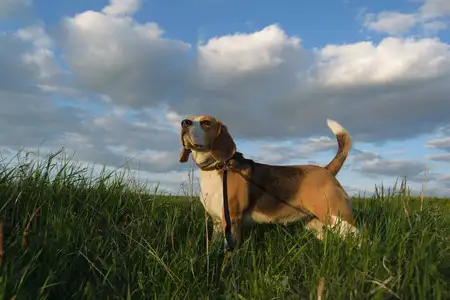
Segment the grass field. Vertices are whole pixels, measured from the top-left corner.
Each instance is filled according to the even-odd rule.
[[[361,248],[356,248],[356,240],[341,241],[336,235],[328,234],[323,242],[317,240],[299,224],[287,226],[262,226],[246,230],[242,247],[232,254],[232,268],[222,272],[223,252],[221,245],[206,244],[207,231],[211,226],[196,198],[187,196],[182,198],[149,192],[144,187],[126,183],[123,176],[106,173],[95,179],[88,170],[69,162],[56,165],[53,158],[47,162],[23,161],[13,168],[3,163],[0,167],[0,243],[3,253],[0,264],[0,299],[157,299],[317,299],[319,293],[325,299],[450,299],[450,199],[424,199],[409,197],[406,189],[402,188],[367,199],[355,199],[355,213],[368,229]]]

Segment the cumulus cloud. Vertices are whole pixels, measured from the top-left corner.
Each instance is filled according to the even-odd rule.
[[[0,91],[22,91],[25,89],[29,89],[29,86],[36,82],[36,71],[28,65],[24,63],[20,55],[24,55],[28,45],[23,44],[17,39],[13,37],[5,35],[0,35],[0,79]]]
[[[73,72],[81,88],[94,92],[108,95],[114,102],[133,107],[153,107],[159,104],[168,102],[172,99],[182,100],[184,81],[189,79],[185,69],[186,53],[191,46],[181,41],[166,39],[162,37],[163,31],[156,23],[138,23],[131,18],[124,18],[110,11],[128,11],[117,1],[113,1],[110,9],[105,9],[110,13],[87,11],[65,19],[63,25],[61,46],[65,51],[66,61]],[[124,1],[123,5],[133,3],[135,1]]]
[[[157,174],[183,171],[186,166],[178,163],[179,139],[179,122],[184,116],[194,114],[212,114],[222,120],[237,141],[260,142],[259,152],[245,154],[273,162],[283,163],[295,158],[309,158],[319,152],[336,149],[337,145],[326,124],[326,118],[335,119],[347,129],[355,140],[375,143],[412,138],[448,125],[448,83],[450,79],[450,45],[438,38],[386,37],[378,42],[362,41],[349,44],[334,44],[311,50],[304,49],[300,37],[287,34],[279,24],[273,24],[257,30],[212,37],[195,45],[167,37],[161,26],[151,22],[139,22],[133,18],[141,4],[138,0],[112,1],[99,11],[86,11],[64,18],[58,34],[49,36],[44,26],[25,27],[12,34],[0,34],[0,104],[3,116],[0,122],[5,133],[0,138],[1,144],[10,148],[20,144],[29,147],[37,147],[43,142],[49,148],[62,146],[76,152],[76,157],[82,161],[117,166],[132,158],[135,167]],[[408,161],[388,161],[377,154],[354,150],[354,163],[360,163],[362,172],[397,176],[414,175],[424,166]],[[428,23],[442,21],[433,17]]]
[[[198,44],[194,56],[190,55],[193,46],[179,40],[164,38],[164,31],[156,23],[139,23],[128,17],[106,13],[87,11],[65,19],[63,36],[60,40],[66,60],[79,84],[79,88],[106,95],[116,104],[137,108],[159,108],[167,106],[172,115],[207,114],[216,115],[228,125],[234,137],[257,140],[324,135],[327,131],[325,119],[331,117],[341,122],[359,140],[374,141],[408,138],[431,130],[446,123],[442,108],[446,103],[447,80],[450,74],[450,46],[438,39],[387,38],[376,44],[368,41],[345,45],[329,45],[311,52],[303,48],[300,37],[287,35],[280,25],[274,24],[253,32],[213,37]],[[416,121],[419,114],[423,120],[420,124]],[[414,108],[409,110],[399,109],[406,106]],[[424,98],[430,101],[425,106]]]
[[[427,22],[422,25],[423,28],[425,33],[430,35],[438,32],[448,28],[448,24],[442,21],[436,20],[435,21],[431,21]]]
[[[119,108],[110,108],[108,112],[92,119],[83,121],[83,128],[77,136],[69,135],[64,137],[61,141],[65,146],[74,149],[78,149],[79,154],[82,159],[102,163],[108,165],[117,166],[127,161],[130,166],[153,172],[163,172],[180,169],[182,166],[178,163],[178,159],[180,148],[178,135],[172,131],[157,127],[157,122],[146,112],[131,113]],[[81,150],[79,144],[85,145]]]
[[[377,13],[368,13],[363,16],[363,26],[368,29],[376,32],[389,34],[390,35],[403,35],[410,32],[414,28],[418,27],[424,30],[425,33],[433,34],[448,27],[446,20],[441,18],[450,15],[450,5],[448,0],[419,0],[424,3],[419,7],[417,11],[413,13],[403,13],[395,11],[384,11]]]
[[[134,14],[139,8],[141,3],[140,4],[140,0],[111,0],[109,5],[108,5],[102,9],[102,12],[108,15],[117,16],[125,16]]]
[[[413,14],[407,14],[396,12],[388,11],[384,11],[378,14],[368,13],[370,14],[365,15],[364,26],[372,30],[380,32],[384,32],[393,35],[402,35],[410,31],[416,24],[418,22],[417,17]]]
[[[446,137],[439,139],[431,140],[426,143],[426,147],[429,148],[439,149],[443,150],[450,151],[450,137]]]
[[[212,76],[216,84],[223,84],[223,80],[227,81],[234,79],[238,80],[243,76],[262,75],[273,70],[284,69],[290,69],[297,70],[305,60],[305,52],[302,48],[300,39],[297,37],[289,37],[278,25],[269,25],[260,31],[249,33],[240,33],[218,37],[211,38],[205,44],[201,44],[198,48],[198,59],[199,71],[203,75],[202,79],[207,81],[209,85]]]
[[[44,28],[40,26],[29,27],[20,29],[16,32],[16,36],[21,40],[29,43],[31,47],[27,52],[23,53],[21,57],[24,63],[37,68],[38,74],[40,80],[51,80],[55,76],[59,75],[61,71],[55,61],[55,56],[52,48],[54,47],[53,42],[46,32]]]
[[[430,18],[443,16],[448,15],[450,14],[450,2],[446,0],[420,0],[424,2],[424,3],[419,9],[420,13],[426,18]]]
[[[106,112],[99,115],[94,115],[89,110],[67,106],[59,106],[52,102],[47,95],[36,91],[34,94],[8,94],[0,91],[0,106],[2,110],[0,125],[3,129],[5,134],[0,135],[0,146],[17,150],[23,147],[35,151],[56,150],[64,147],[68,152],[74,152],[74,159],[86,162],[115,167],[126,165],[133,169],[140,169],[145,171],[160,172],[181,170],[182,166],[178,162],[179,148],[179,138],[175,132],[157,127],[154,121],[144,113],[135,115],[126,115],[119,109],[112,107],[103,108]]]
[[[0,124],[4,134],[0,135],[0,144],[4,153],[10,153],[18,150],[22,147],[35,151],[55,150],[64,147],[68,152],[75,151],[74,158],[80,161],[115,167],[121,166],[126,163],[134,169],[141,169],[158,173],[169,171],[176,171],[182,167],[177,162],[179,147],[179,139],[172,127],[168,128],[153,116],[151,110],[143,109],[139,111],[124,110],[110,101],[105,101],[106,97],[99,97],[80,91],[73,87],[60,85],[61,73],[54,54],[55,42],[48,36],[43,27],[27,27],[12,33],[0,36],[0,96],[0,106],[2,113]],[[81,105],[83,100],[73,103],[68,96],[86,97],[89,101]],[[66,96],[64,101],[58,100],[62,96]]]
[[[346,85],[385,84],[396,81],[400,83],[403,82],[434,78],[450,73],[450,47],[437,39],[415,39],[411,38],[405,39],[389,37],[384,39],[377,45],[370,42],[362,42],[354,44],[341,46],[330,45],[323,48],[319,55],[320,63],[323,67],[319,68],[318,77],[321,82],[326,85],[335,85],[339,86]]]
[[[446,123],[442,112],[435,109],[446,105],[446,82],[450,73],[450,46],[436,39],[414,39],[386,38],[377,45],[370,42],[363,42],[347,45],[329,45],[314,52],[315,60],[306,60],[308,56],[298,43],[296,56],[301,63],[276,64],[268,62],[289,61],[289,55],[283,59],[278,59],[280,51],[274,54],[262,46],[254,51],[255,55],[266,52],[269,57],[262,66],[268,67],[259,73],[236,70],[229,75],[222,69],[209,68],[208,83],[213,83],[215,78],[222,78],[217,85],[212,84],[189,97],[184,97],[183,102],[172,108],[180,115],[184,112],[196,114],[207,113],[217,115],[228,123],[232,133],[237,137],[258,139],[284,137],[294,137],[324,134],[326,129],[324,120],[330,116],[339,121],[357,138],[361,140],[375,140],[398,139],[411,137],[421,132],[426,132],[440,124]],[[281,34],[282,30],[272,31],[262,29],[257,36],[262,39],[273,38],[274,32]],[[235,57],[250,56],[247,49],[239,50],[238,46],[233,52]],[[420,124],[416,121],[419,114],[424,119]],[[406,106],[415,108],[407,111],[401,108]],[[280,37],[276,39],[285,43],[286,39]],[[396,126],[400,121],[404,126]],[[214,53],[223,53],[216,49]],[[429,99],[427,105],[423,99]]]

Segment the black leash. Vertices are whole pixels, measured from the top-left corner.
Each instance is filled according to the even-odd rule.
[[[236,299],[238,299],[239,292],[238,284],[234,272],[233,268],[231,252],[233,251],[234,247],[232,238],[231,225],[231,220],[229,211],[228,192],[227,176],[228,174],[228,164],[229,160],[225,162],[223,169],[223,204],[225,223],[226,253],[227,257],[226,268],[227,269],[231,270],[233,279],[232,281],[234,289]]]
[[[233,246],[231,227],[231,220],[229,211],[228,194],[227,174],[228,162],[226,162],[224,167],[223,170],[223,203],[225,222],[226,223],[225,230],[225,236],[227,245],[226,246],[226,251],[229,252],[233,250]]]

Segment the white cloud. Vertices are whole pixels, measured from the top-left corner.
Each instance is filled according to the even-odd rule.
[[[392,82],[436,77],[442,74],[446,74],[450,72],[450,46],[437,39],[416,39],[410,38],[406,39],[389,37],[384,39],[377,45],[370,42],[363,42],[347,45],[329,45],[323,48],[319,54],[318,81],[326,85],[361,85],[373,83],[388,83]]]
[[[423,24],[423,28],[425,31],[427,33],[432,35],[437,33],[438,32],[447,28],[448,28],[448,24],[442,21],[435,20],[437,21],[433,21],[427,22]]]
[[[207,74],[231,76],[238,76],[244,73],[263,72],[266,70],[275,69],[288,64],[301,62],[302,49],[299,37],[289,37],[278,25],[270,25],[257,32],[249,33],[239,33],[209,39],[205,44],[198,47],[199,65],[200,71]]]
[[[435,34],[439,31],[447,28],[448,26],[444,17],[450,15],[450,2],[447,0],[421,0],[423,3],[415,13],[404,13],[393,11],[383,11],[379,13],[368,13],[364,15],[363,22],[363,26],[370,30],[391,35],[403,35],[410,32],[414,28],[418,27],[424,30],[425,33],[430,34]]]
[[[77,158],[84,160],[115,166],[122,164],[127,161],[130,166],[139,167],[146,171],[161,172],[183,168],[178,162],[179,148],[179,138],[177,134],[168,128],[164,129],[156,128],[154,119],[144,112],[140,112],[130,113],[130,111],[115,107],[108,106],[106,113],[100,115],[90,119],[84,119],[81,124],[82,128],[78,132],[77,137],[72,134],[66,135],[60,139],[60,143],[66,147],[77,151]],[[83,144],[83,148],[78,146]]]
[[[447,137],[439,139],[431,140],[426,143],[426,147],[429,148],[440,149],[450,151],[450,137]]]
[[[364,26],[374,31],[380,32],[387,33],[391,35],[402,35],[408,32],[415,26],[418,21],[417,16],[410,14],[406,14],[397,12],[389,11],[384,11],[378,14],[370,13],[365,16]]]
[[[31,27],[20,29],[17,31],[16,35],[22,40],[27,42],[31,42],[36,48],[51,48],[53,45],[53,43],[49,36],[48,36],[43,28],[39,26],[34,26],[36,27]]]
[[[114,101],[133,106],[149,106],[166,101],[167,91],[181,97],[182,93],[177,93],[178,88],[182,85],[187,72],[180,72],[185,60],[184,54],[190,49],[190,45],[183,42],[165,39],[161,36],[163,32],[156,23],[148,23],[140,24],[129,18],[123,18],[92,11],[87,11],[65,19],[64,24],[63,46],[67,62],[73,71],[82,88],[106,94]]]
[[[38,75],[41,80],[45,80],[50,79],[62,72],[55,62],[55,56],[53,50],[53,42],[42,27],[38,26],[26,27],[28,28],[19,29],[16,33],[16,35],[19,39],[32,45],[32,49],[23,54],[22,58],[26,64],[29,64],[38,68],[39,75]]]
[[[134,14],[140,7],[140,0],[109,0],[110,4],[107,6],[103,8],[102,12],[108,15],[115,16],[125,16]]]
[[[426,18],[430,18],[444,16],[450,14],[450,2],[447,0],[422,0],[424,3],[420,8],[419,10],[421,14],[422,15]]]
[[[181,121],[184,119],[180,115],[173,111],[167,111],[165,115],[165,116],[167,120],[174,128],[179,129],[180,127]]]
[[[360,134],[362,129],[361,125],[352,127],[352,123],[367,124],[367,128],[378,131],[385,138],[395,131],[402,131],[402,129],[386,130],[403,118],[415,131],[419,125],[412,119],[411,110],[405,115],[397,108],[408,105],[423,105],[424,91],[429,88],[431,93],[438,93],[430,101],[439,103],[429,104],[425,111],[444,104],[445,92],[444,80],[450,73],[450,46],[437,39],[414,39],[386,38],[377,45],[370,42],[363,42],[346,45],[329,45],[317,51],[315,64],[311,63],[309,68],[298,67],[293,69],[276,68],[272,70],[246,76],[233,74],[223,79],[224,86],[215,88],[213,92],[205,92],[192,96],[193,100],[184,102],[181,106],[173,107],[179,112],[206,112],[218,115],[228,121],[233,132],[248,137],[300,136],[306,134],[324,134],[324,120],[331,115],[334,119],[350,122],[348,126],[353,134]],[[370,110],[377,116],[379,122],[366,114]],[[239,80],[229,81],[234,76],[239,76]],[[422,92],[415,91],[420,86]],[[429,115],[424,111],[419,114]]]
[[[197,57],[188,54],[192,46],[181,41],[163,38],[163,31],[154,23],[138,23],[130,18],[122,18],[98,12],[87,11],[65,19],[64,25],[65,34],[61,41],[67,62],[80,84],[78,88],[106,95],[114,104],[129,106],[139,109],[165,107],[172,115],[207,114],[216,115],[228,125],[234,137],[252,139],[303,137],[327,134],[325,119],[330,116],[339,121],[346,120],[348,128],[355,137],[367,140],[409,137],[434,128],[444,123],[441,107],[446,100],[446,76],[450,75],[450,46],[437,39],[415,39],[387,38],[376,44],[366,42],[344,45],[329,45],[310,53],[304,49],[298,37],[287,35],[279,25],[272,25],[253,32],[214,37],[197,46]],[[397,109],[403,106],[422,106],[425,93],[431,101],[420,113]],[[417,114],[429,116],[419,128],[416,120]],[[368,111],[376,112],[377,118],[367,115]],[[402,122],[405,126],[397,127],[398,122]],[[395,130],[386,130],[395,126]]]

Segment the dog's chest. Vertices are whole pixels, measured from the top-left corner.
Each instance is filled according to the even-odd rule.
[[[222,193],[223,186],[222,179],[220,175],[217,171],[200,171],[200,186],[201,188],[200,199],[205,209],[210,216],[218,218],[221,218],[222,214],[223,204],[223,191]]]

